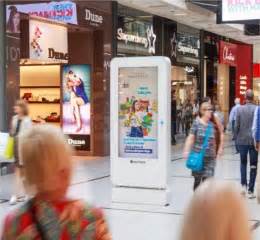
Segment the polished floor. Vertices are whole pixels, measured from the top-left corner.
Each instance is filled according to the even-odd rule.
[[[181,157],[181,151],[182,143],[173,148],[173,154],[171,164],[171,173],[169,185],[171,190],[171,204],[167,207],[160,207],[148,205],[139,205],[117,204],[111,202],[111,189],[109,163],[109,158],[105,158],[97,160],[79,161],[76,166],[74,177],[69,193],[72,197],[85,199],[87,202],[92,203],[103,208],[106,214],[114,240],[155,240],[159,239],[166,240],[178,240],[179,231],[183,214],[188,203],[193,194],[192,189],[193,180],[190,175],[190,173],[185,167],[183,159]],[[226,143],[225,153],[222,159],[218,163],[217,167],[216,178],[239,183],[239,156],[234,154],[234,150],[231,142],[227,140]],[[0,177],[0,198],[6,198],[12,193],[12,187],[13,175]],[[248,200],[248,204],[250,211],[250,219],[252,225],[260,220],[260,207],[255,200]],[[7,202],[0,205],[0,220],[1,222],[7,212],[14,208],[9,206]],[[254,230],[254,239],[260,239],[260,227]]]

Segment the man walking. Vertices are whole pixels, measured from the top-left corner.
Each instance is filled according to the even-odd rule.
[[[251,198],[255,198],[254,191],[255,183],[257,172],[257,167],[258,153],[255,148],[253,136],[252,131],[253,122],[256,105],[253,104],[253,100],[254,96],[253,91],[250,89],[246,91],[246,104],[238,108],[235,123],[235,138],[239,148],[240,158],[241,184],[243,188],[243,194],[245,194],[248,189],[248,196],[251,200]],[[250,159],[250,179],[248,185],[247,178],[247,158],[248,152]]]
[[[235,143],[236,153],[239,153],[239,151],[235,137],[235,123],[238,109],[240,106],[240,100],[241,99],[237,98],[235,100],[235,107],[234,105],[230,113],[229,120],[229,124],[231,125],[232,129],[233,139]]]

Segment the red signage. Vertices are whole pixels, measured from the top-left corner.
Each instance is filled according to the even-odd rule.
[[[238,47],[239,47],[239,51],[237,53],[237,58],[236,79],[236,97],[239,97],[241,100],[243,102],[246,91],[248,89],[252,88],[252,77],[253,69],[252,60],[253,56],[252,45],[246,44],[239,44]]]
[[[260,78],[260,63],[256,63],[258,64],[254,64],[253,67],[253,77],[256,78]]]
[[[220,45],[219,49],[220,49],[219,63],[222,64],[227,64],[231,66],[237,66],[237,46],[238,45],[223,41],[220,41]]]

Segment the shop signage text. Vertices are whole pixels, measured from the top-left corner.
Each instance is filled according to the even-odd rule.
[[[238,45],[223,41],[220,41],[220,51],[219,62],[222,64],[227,64],[232,66],[236,66],[237,64],[237,46]]]
[[[122,28],[119,28],[117,31],[117,39],[120,41],[125,41],[125,44],[129,43],[128,42],[142,45],[145,47],[143,48],[148,48],[148,52],[152,54],[155,54],[155,48],[156,38],[156,34],[154,34],[153,27],[151,26],[152,27],[148,27],[146,32],[147,36],[145,37],[143,37],[136,35],[124,33]]]
[[[59,2],[42,3],[22,4],[14,5],[17,9],[18,12],[24,13],[28,14],[32,16],[36,16],[46,18],[53,20],[64,22],[66,23],[77,24],[77,10],[76,3],[74,3],[70,1],[61,1]],[[6,16],[10,15],[10,9],[9,9],[11,5],[6,6]],[[8,21],[8,17],[7,18]]]
[[[177,47],[178,52],[182,53],[183,55],[190,54],[195,56],[196,57],[200,56],[199,55],[199,50],[193,47],[194,46],[187,46],[182,44],[184,43],[180,42],[178,44],[178,49]]]
[[[103,16],[97,14],[92,12],[90,9],[85,9],[85,20],[90,22],[90,24],[96,25],[103,24]]]
[[[248,77],[245,75],[240,75],[239,79],[240,81],[240,95],[244,95],[246,93],[247,87],[247,83]]]
[[[51,59],[67,60],[69,60],[69,56],[68,53],[58,52],[53,49],[54,48],[50,48],[48,49],[49,53],[48,57]]]
[[[29,22],[29,58],[32,60],[57,62],[68,63],[68,38],[67,27],[59,25],[52,23],[43,22],[38,20],[31,19]]]
[[[144,46],[146,49],[148,45],[148,41],[147,38],[138,36],[139,35],[135,35],[124,33],[122,28],[119,28],[117,32],[117,39],[120,40],[125,41],[126,45],[129,42],[144,45]]]

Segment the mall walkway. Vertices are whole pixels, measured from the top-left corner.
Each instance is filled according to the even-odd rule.
[[[172,193],[172,199],[169,207],[162,207],[139,205],[115,204],[111,203],[111,186],[109,172],[109,159],[103,159],[96,161],[86,161],[78,163],[75,170],[75,174],[72,185],[70,189],[70,195],[76,198],[82,198],[86,200],[90,203],[94,203],[99,206],[104,208],[108,219],[114,240],[156,240],[160,239],[165,240],[178,240],[178,234],[182,217],[188,202],[192,195],[192,188],[193,180],[190,175],[189,171],[185,169],[184,161],[180,157],[180,153],[181,145],[177,145],[171,165],[171,171],[170,186]],[[226,144],[225,153],[221,162],[219,162],[217,169],[217,177],[222,178],[226,181],[231,181],[239,183],[239,156],[234,154],[234,149],[227,140]],[[255,200],[248,200],[250,211],[251,223],[252,225],[260,221],[260,207]],[[10,195],[12,176],[5,176],[0,179],[1,188],[0,197]],[[11,208],[8,203],[0,204],[0,222],[4,216]],[[260,227],[254,231],[255,239],[260,239]]]

